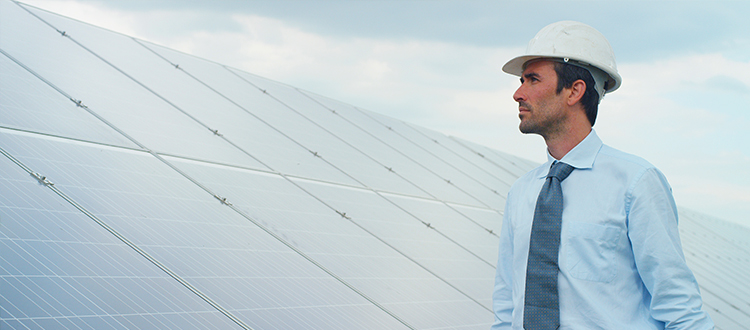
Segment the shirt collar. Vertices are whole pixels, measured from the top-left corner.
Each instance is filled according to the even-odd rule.
[[[571,150],[559,161],[570,165],[579,170],[582,169],[589,169],[593,167],[593,164],[596,157],[603,144],[601,140],[593,129],[592,129],[588,136]],[[556,159],[547,152],[547,156],[548,160],[545,166],[547,170]],[[541,175],[546,177],[547,173],[546,171]]]

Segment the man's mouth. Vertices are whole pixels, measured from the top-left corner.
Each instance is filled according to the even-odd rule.
[[[530,107],[524,102],[519,102],[519,113],[530,112]]]

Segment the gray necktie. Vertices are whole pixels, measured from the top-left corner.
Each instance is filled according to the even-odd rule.
[[[538,197],[532,226],[526,280],[524,312],[524,329],[529,330],[556,329],[560,326],[559,315],[558,282],[558,257],[562,216],[563,202],[561,183],[573,170],[572,166],[559,162],[554,162],[550,170],[545,183]]]

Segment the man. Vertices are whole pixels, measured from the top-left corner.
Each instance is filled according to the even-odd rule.
[[[677,213],[670,187],[662,173],[644,160],[603,145],[593,129],[599,102],[604,94],[616,90],[621,82],[610,45],[601,33],[583,23],[564,21],[545,26],[529,43],[526,55],[512,59],[502,68],[505,72],[521,77],[521,85],[512,97],[519,103],[520,131],[542,135],[547,145],[548,161],[517,180],[509,192],[504,214],[493,300],[496,321],[491,329],[628,329],[713,329],[713,322],[701,308],[702,302],[695,278],[686,265],[677,228]]]

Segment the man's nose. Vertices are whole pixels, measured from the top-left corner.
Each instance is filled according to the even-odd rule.
[[[513,99],[517,102],[524,101],[526,100],[522,90],[523,89],[523,85],[521,85],[515,92],[513,95]]]

